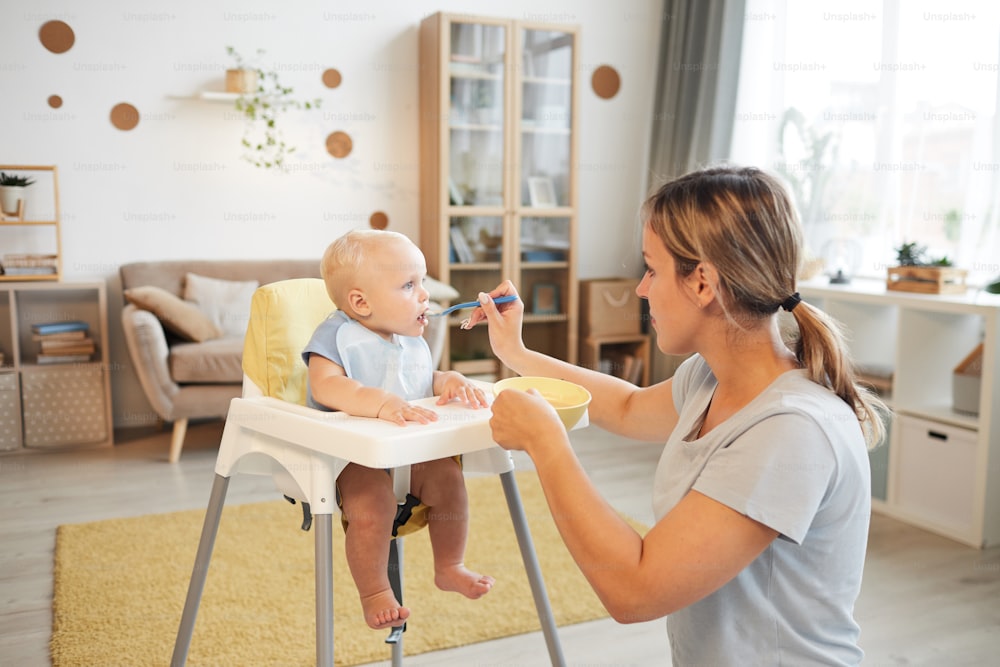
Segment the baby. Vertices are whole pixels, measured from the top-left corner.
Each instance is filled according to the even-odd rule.
[[[461,374],[434,370],[428,345],[421,335],[428,322],[428,292],[423,286],[427,267],[422,252],[406,237],[393,231],[358,230],[346,233],[327,248],[320,265],[328,293],[339,309],[318,326],[302,354],[308,369],[308,404],[314,407],[385,420],[404,427],[409,422],[424,424],[437,420],[436,412],[409,402],[437,394],[438,406],[456,400],[474,408],[487,407],[486,394]],[[387,575],[388,554],[397,505],[388,471],[348,463],[337,478],[337,490],[346,526],[345,543],[348,565],[359,592],[365,620],[374,629],[403,625],[410,613],[394,596]],[[427,522],[434,560],[435,584],[442,590],[457,592],[475,600],[490,591],[495,579],[468,570],[463,564],[468,522],[467,496],[459,460],[448,458],[411,465],[411,494],[428,507]]]

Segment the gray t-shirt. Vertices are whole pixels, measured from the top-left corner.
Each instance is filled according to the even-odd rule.
[[[699,439],[697,434],[718,382],[701,356],[695,355],[682,364],[673,379],[673,396],[680,420],[667,442],[656,471],[653,504],[657,520],[665,516],[691,488],[779,532],[779,537],[735,578],[709,596],[668,616],[667,623],[674,665],[856,665],[863,660],[853,610],[860,589],[870,516],[870,471],[863,434],[853,410],[831,391],[809,380],[803,369],[784,373],[750,403]]]

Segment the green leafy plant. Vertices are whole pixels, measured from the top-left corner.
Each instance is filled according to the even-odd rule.
[[[0,172],[0,186],[26,187],[34,183],[33,179],[27,177],[14,174],[9,174],[5,172]]]
[[[894,249],[896,253],[897,264],[900,266],[928,266],[949,267],[953,265],[952,261],[946,256],[938,258],[926,258],[927,247],[914,242],[910,242],[902,244]]]
[[[246,123],[241,143],[244,159],[257,167],[284,169],[285,159],[297,149],[285,140],[278,122],[282,115],[291,109],[310,110],[319,108],[321,100],[317,98],[304,100],[293,97],[294,89],[281,83],[276,70],[266,70],[262,67],[251,65],[233,46],[227,46],[226,50],[238,69],[251,69],[257,72],[257,87],[253,91],[241,93],[235,103],[235,109],[244,116]],[[266,52],[258,48],[256,55],[258,59]]]

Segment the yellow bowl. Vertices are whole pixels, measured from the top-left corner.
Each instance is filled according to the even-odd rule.
[[[493,387],[494,395],[498,395],[502,390],[511,389],[526,391],[533,388],[537,390],[555,409],[567,430],[572,429],[580,420],[585,413],[592,397],[590,393],[583,387],[574,383],[554,378],[525,376],[504,379],[496,382]]]

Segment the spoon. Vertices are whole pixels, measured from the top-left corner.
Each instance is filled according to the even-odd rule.
[[[470,301],[453,305],[438,313],[432,313],[428,312],[427,315],[431,317],[438,317],[447,315],[457,310],[476,307],[482,305],[477,301]],[[516,300],[518,297],[515,295],[508,295],[494,298],[493,300],[495,304],[501,304]]]

